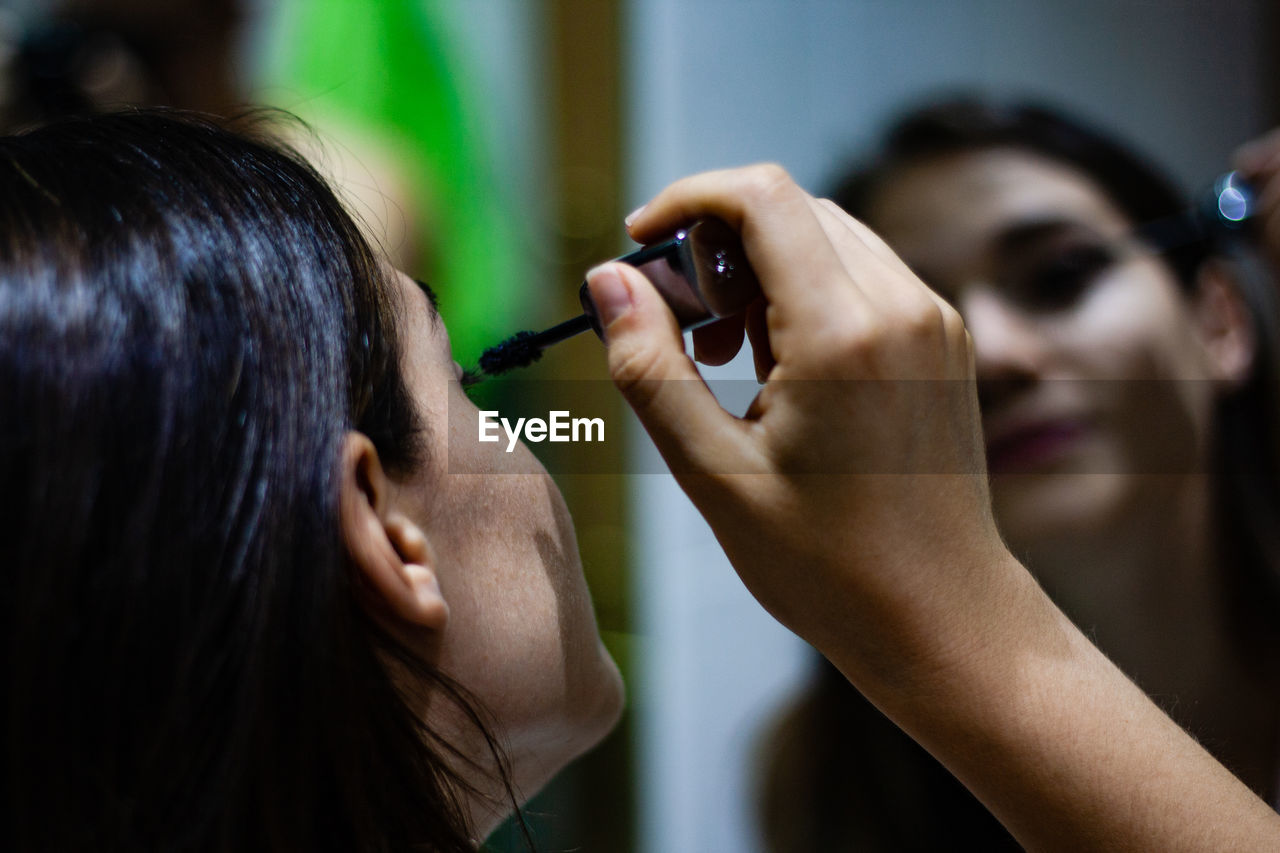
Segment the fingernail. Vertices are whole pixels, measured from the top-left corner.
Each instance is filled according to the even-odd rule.
[[[633,222],[644,210],[648,206],[647,205],[642,205],[631,212],[624,219],[624,224],[629,228]]]
[[[587,280],[591,282],[591,292],[602,326],[607,327],[615,320],[629,311],[633,306],[630,289],[619,274],[616,267],[610,264],[606,264],[594,268],[587,273]]]

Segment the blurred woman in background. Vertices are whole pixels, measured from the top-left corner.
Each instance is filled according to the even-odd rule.
[[[1048,109],[956,99],[909,113],[889,132],[876,159],[841,180],[832,199],[873,228],[925,282],[959,310],[973,339],[994,510],[1004,539],[1064,611],[1147,693],[1258,794],[1275,804],[1280,764],[1280,681],[1276,680],[1280,614],[1280,424],[1275,297],[1270,279],[1240,246],[1210,238],[1159,240],[1148,224],[1167,226],[1187,210],[1187,202],[1148,160],[1086,125]],[[762,821],[769,848],[776,851],[937,849],[963,839],[987,849],[1016,846],[1010,836],[952,776],[823,662],[814,681],[777,724],[766,747]]]

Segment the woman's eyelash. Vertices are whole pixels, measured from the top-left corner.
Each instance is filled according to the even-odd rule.
[[[473,369],[463,369],[459,381],[462,388],[465,389],[475,386],[484,380],[484,374],[477,370]]]
[[[1097,276],[1117,260],[1116,253],[1107,247],[1092,245],[1077,245],[1057,251],[1030,266],[1012,289],[1027,303],[1050,309],[1063,307],[1075,301]]]

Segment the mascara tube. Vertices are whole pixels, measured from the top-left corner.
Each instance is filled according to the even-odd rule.
[[[740,313],[761,294],[759,283],[748,262],[738,234],[720,219],[705,219],[679,231],[664,241],[647,246],[615,260],[634,266],[650,280],[673,312],[682,330],[689,330],[721,318]],[[590,329],[603,339],[603,331],[598,312],[584,280],[578,291],[584,314],[541,332],[520,332],[480,355],[479,368],[484,375],[495,376],[534,363],[547,347]]]
[[[650,280],[673,312],[681,329],[688,330],[741,312],[761,294],[758,281],[747,260],[738,234],[720,219],[703,219],[660,243],[649,245],[615,260],[634,266]],[[596,334],[603,337],[598,312],[584,281],[579,290],[579,297],[586,317]]]

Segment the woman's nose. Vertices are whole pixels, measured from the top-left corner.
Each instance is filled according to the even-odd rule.
[[[1036,318],[991,290],[983,288],[967,291],[959,301],[958,307],[973,340],[980,399],[985,406],[1036,381],[1043,372],[1046,352],[1046,343]]]

